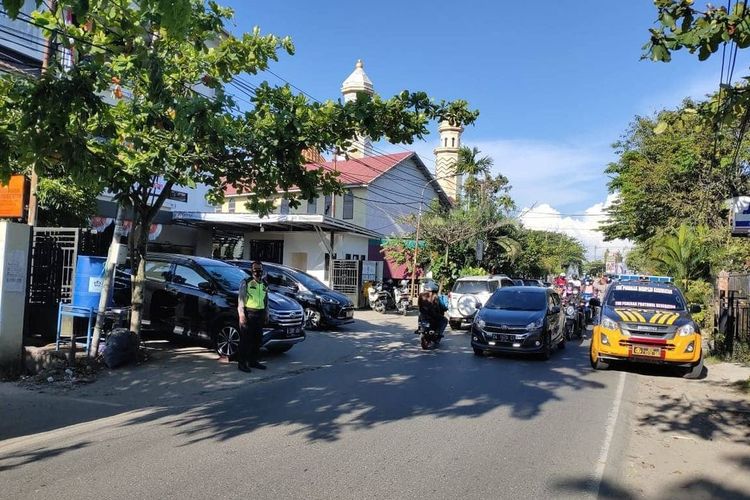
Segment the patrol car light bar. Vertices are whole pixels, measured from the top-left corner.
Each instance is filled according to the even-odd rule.
[[[641,275],[628,275],[623,274],[615,276],[618,281],[638,281],[642,282],[663,283],[672,283],[674,278],[667,276]]]

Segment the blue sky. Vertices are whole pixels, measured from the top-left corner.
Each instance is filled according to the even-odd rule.
[[[610,146],[625,130],[634,116],[677,105],[684,96],[702,96],[718,85],[722,58],[715,56],[703,64],[690,54],[677,54],[669,64],[640,61],[641,49],[657,16],[652,1],[582,0],[522,2],[492,1],[439,2],[422,0],[365,2],[321,1],[248,2],[241,0],[222,1],[236,10],[236,31],[248,31],[257,25],[265,32],[292,36],[298,50],[294,57],[284,56],[271,69],[318,99],[338,98],[341,83],[352,70],[356,60],[361,57],[378,93],[386,97],[404,89],[423,90],[436,99],[465,99],[482,113],[476,124],[464,132],[463,143],[477,146],[495,159],[496,169],[511,179],[513,196],[520,208],[535,206],[534,223],[571,231],[595,217],[565,216],[585,213],[605,201],[607,193],[603,168],[614,158]],[[426,143],[413,145],[428,166],[433,165],[432,150],[437,139],[434,131]],[[744,75],[748,57],[738,57],[736,75]],[[274,76],[266,74],[252,79],[280,83]],[[401,148],[382,146],[397,151]]]

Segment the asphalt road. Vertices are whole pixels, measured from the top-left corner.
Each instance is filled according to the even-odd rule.
[[[0,432],[0,498],[129,498],[514,498],[595,498],[602,478],[616,478],[629,431],[627,396],[631,377],[618,371],[593,372],[588,365],[587,343],[570,343],[547,362],[526,358],[473,356],[467,333],[451,333],[437,351],[423,352],[413,331],[415,318],[366,312],[358,314],[358,322],[337,332],[311,332],[307,341],[284,355],[268,358],[268,371],[243,374],[233,365],[222,365],[195,350],[139,368],[113,372],[87,388],[62,394],[3,388],[3,421]]]

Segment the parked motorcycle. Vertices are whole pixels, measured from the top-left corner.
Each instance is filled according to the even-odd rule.
[[[423,350],[427,350],[436,348],[439,346],[441,338],[435,330],[431,329],[429,321],[418,319],[418,329],[414,332],[420,336],[420,342]]]
[[[374,282],[368,290],[368,300],[370,308],[380,313],[384,313],[390,309],[396,309],[396,303],[394,300],[394,296],[388,288],[381,282]]]
[[[406,315],[408,311],[411,307],[411,300],[409,290],[409,284],[408,280],[402,280],[399,287],[394,287],[393,291],[394,295],[394,301],[397,309],[400,314]]]

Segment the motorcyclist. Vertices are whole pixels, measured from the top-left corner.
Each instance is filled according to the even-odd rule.
[[[438,286],[434,283],[427,283],[424,287],[424,291],[420,293],[418,298],[419,318],[422,321],[428,321],[430,325],[430,329],[436,332],[442,338],[448,322],[444,315],[445,309],[438,296]]]
[[[574,288],[576,288],[580,289],[581,287],[581,281],[578,277],[578,275],[573,275],[570,281]]]
[[[557,287],[562,288],[565,286],[566,282],[566,277],[565,273],[560,273],[555,279],[553,284]]]

